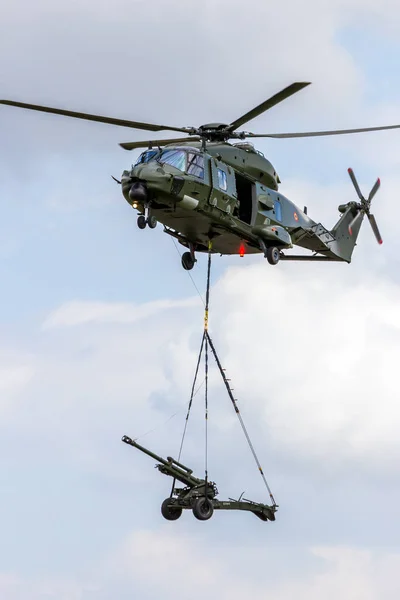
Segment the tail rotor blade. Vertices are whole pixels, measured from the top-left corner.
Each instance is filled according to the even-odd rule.
[[[359,211],[352,221],[350,223],[348,227],[349,234],[352,235],[353,235],[353,231],[358,225],[362,219],[363,217],[363,212],[361,211]]]
[[[348,170],[349,175],[351,179],[355,189],[360,200],[363,201],[364,199],[362,195],[357,181],[354,174],[353,170],[350,167]]]
[[[368,199],[368,202],[371,202],[372,199],[378,190],[380,186],[380,179],[378,178],[370,192]]]
[[[383,243],[374,215],[370,214],[368,214],[368,218],[375,236],[379,244],[381,244]]]

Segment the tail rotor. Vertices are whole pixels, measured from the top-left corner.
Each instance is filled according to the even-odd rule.
[[[380,234],[374,215],[370,213],[370,206],[372,200],[380,186],[380,179],[378,178],[373,186],[367,199],[364,198],[362,194],[354,174],[353,170],[349,167],[348,172],[360,201],[356,206],[357,213],[353,219],[349,224],[348,229],[350,235],[353,235],[353,229],[358,230],[357,226],[359,225],[365,215],[367,215],[370,224],[378,243],[382,244],[383,241]]]

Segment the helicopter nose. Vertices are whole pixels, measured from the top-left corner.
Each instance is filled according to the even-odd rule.
[[[129,191],[129,199],[133,202],[135,202],[143,204],[147,199],[147,190],[143,183],[138,182],[134,182],[136,183],[133,183]]]

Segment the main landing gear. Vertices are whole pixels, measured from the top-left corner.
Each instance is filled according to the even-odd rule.
[[[195,261],[195,260],[190,252],[186,252],[181,256],[181,261],[182,265],[185,270],[190,270],[194,267]]]
[[[268,247],[266,251],[266,257],[270,265],[275,265],[279,262],[280,258],[280,253],[277,247]]]
[[[267,247],[265,243],[262,239],[259,239],[260,248],[264,254],[264,257],[268,259],[269,264],[274,265],[278,264],[278,263],[280,259],[280,252],[278,248],[273,246],[269,246]]]
[[[196,261],[194,250],[194,246],[191,244],[189,244],[190,251],[186,252],[182,255],[181,260],[182,265],[185,270],[192,270]]]

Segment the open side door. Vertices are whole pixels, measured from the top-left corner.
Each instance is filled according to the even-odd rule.
[[[252,181],[239,173],[235,172],[235,176],[236,190],[238,202],[237,211],[235,215],[242,221],[248,225],[253,226],[256,220],[258,203],[257,200],[257,195],[256,184]]]

